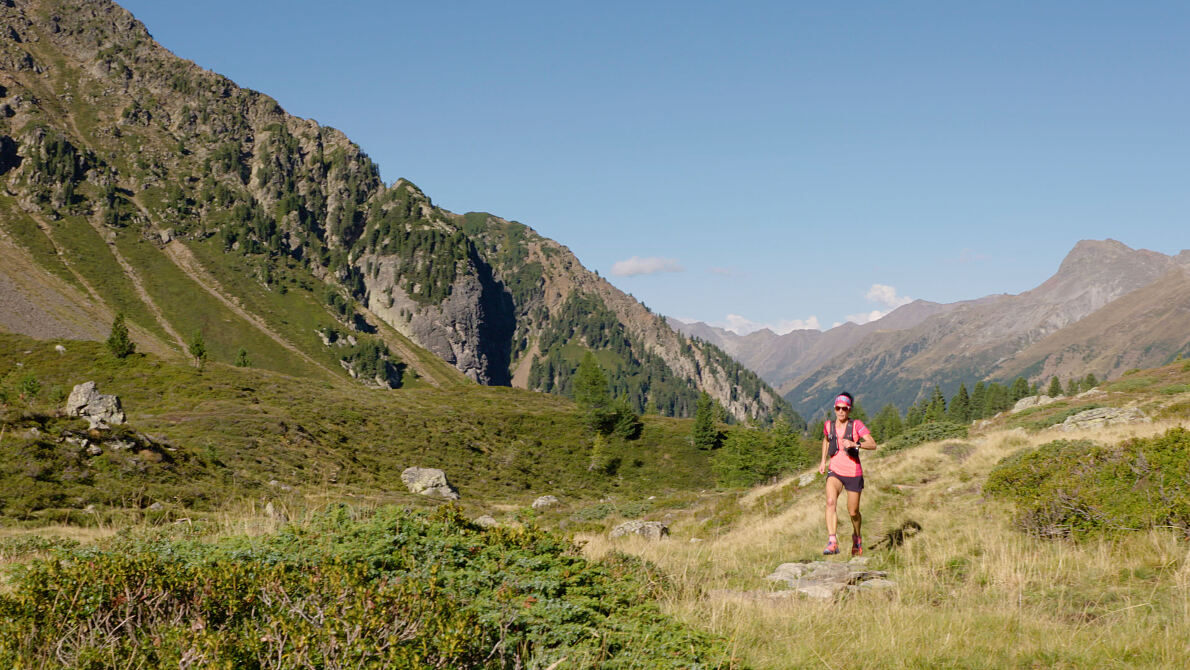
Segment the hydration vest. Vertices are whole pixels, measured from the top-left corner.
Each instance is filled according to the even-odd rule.
[[[828,458],[833,458],[839,450],[837,430],[836,429],[836,420],[829,420],[828,433]],[[853,441],[853,427],[854,421],[848,418],[843,438]],[[855,461],[859,462],[859,454],[858,447],[854,447],[847,450],[847,455]]]

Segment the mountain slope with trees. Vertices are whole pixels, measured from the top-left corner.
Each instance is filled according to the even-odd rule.
[[[194,333],[201,332],[213,360],[249,359],[254,366],[323,379],[348,374],[382,386],[476,382],[566,393],[584,347],[596,350],[614,388],[640,410],[688,416],[699,391],[706,391],[735,418],[766,420],[792,410],[772,388],[713,346],[684,338],[648,309],[581,265],[569,250],[518,223],[484,213],[457,214],[441,209],[406,179],[386,186],[369,156],[337,130],[286,114],[276,101],[170,54],[128,12],[108,1],[17,0],[0,4],[0,24],[8,37],[0,46],[0,242],[51,280],[21,291],[24,303],[85,303],[90,323],[71,332],[99,339],[117,313],[124,313],[132,335],[144,350],[183,356]],[[29,310],[1,306],[7,329],[38,335]],[[356,369],[358,359],[380,355],[389,364]],[[54,318],[57,335],[70,319]]]

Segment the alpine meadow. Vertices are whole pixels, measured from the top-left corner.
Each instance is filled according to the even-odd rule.
[[[1190,250],[1170,256],[1108,240],[1080,240],[1052,277],[1032,290],[950,303],[908,300],[863,324],[747,334],[658,314],[532,227],[488,212],[449,212],[405,177],[385,184],[377,163],[341,131],[286,112],[281,102],[172,54],[132,13],[110,0],[0,0],[0,666],[7,668],[991,668],[1186,667],[1190,662]],[[857,392],[851,415],[870,427],[878,448],[864,452],[863,549],[852,556],[823,556],[824,422],[841,390]]]

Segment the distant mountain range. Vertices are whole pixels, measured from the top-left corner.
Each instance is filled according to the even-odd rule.
[[[1130,368],[1163,365],[1181,354],[1190,355],[1190,250],[1171,256],[1147,250],[1135,250],[1111,240],[1078,242],[1053,276],[1039,286],[1018,295],[995,295],[946,305],[918,300],[866,325],[847,323],[827,331],[797,330],[780,336],[766,329],[743,336],[702,323],[671,322],[688,335],[716,344],[779,389],[800,413],[818,413],[838,390],[851,389],[873,410],[888,402],[904,408],[938,385],[949,395],[964,381],[969,385],[979,380],[1009,381],[1020,375],[1032,381],[1045,382],[1054,374],[1064,380],[1092,373],[1101,378],[1115,377]]]

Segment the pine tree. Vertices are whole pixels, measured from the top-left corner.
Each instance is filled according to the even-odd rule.
[[[923,418],[922,413],[917,404],[914,404],[907,410],[905,420],[905,427],[909,429],[915,428],[922,423]]]
[[[1028,381],[1023,377],[1018,376],[1014,381],[1010,390],[1011,401],[1014,402],[1028,396],[1030,393],[1030,387]]]
[[[242,346],[238,351],[235,361],[235,366],[240,367],[251,367],[252,364],[247,352]]]
[[[965,384],[961,383],[959,389],[952,400],[949,407],[948,416],[949,420],[955,423],[965,424],[971,422],[970,399]]]
[[[987,387],[983,381],[978,381],[972,392],[970,413],[973,419],[981,419],[987,417],[986,409]]]
[[[608,381],[603,371],[591,351],[587,350],[573,378],[573,394],[576,403],[584,414],[589,427],[604,434],[610,432],[614,419]]]
[[[1074,396],[1078,394],[1080,390],[1079,386],[1080,382],[1077,378],[1073,378],[1068,381],[1066,388],[1066,395],[1070,396]]]
[[[699,396],[696,407],[692,437],[693,444],[699,449],[706,450],[713,449],[718,445],[719,435],[714,422],[714,412],[713,401],[706,392],[702,392]]]
[[[935,385],[932,395],[924,413],[924,423],[934,422],[941,421],[946,418],[946,400],[939,387]]]
[[[1062,395],[1062,387],[1060,381],[1056,375],[1051,378],[1046,395],[1056,398]]]
[[[1083,378],[1081,386],[1083,391],[1091,390],[1099,385],[1099,382],[1093,373],[1089,373]]]
[[[878,413],[873,421],[872,430],[875,435],[877,440],[885,441],[900,434],[904,429],[899,410],[891,403],[885,405]]]
[[[135,344],[130,338],[123,313],[122,312],[117,314],[113,323],[110,335],[106,343],[107,347],[112,354],[119,359],[123,359],[135,352]]]
[[[196,331],[188,344],[188,350],[195,363],[196,367],[201,371],[203,368],[208,355],[204,340],[201,331]]]

